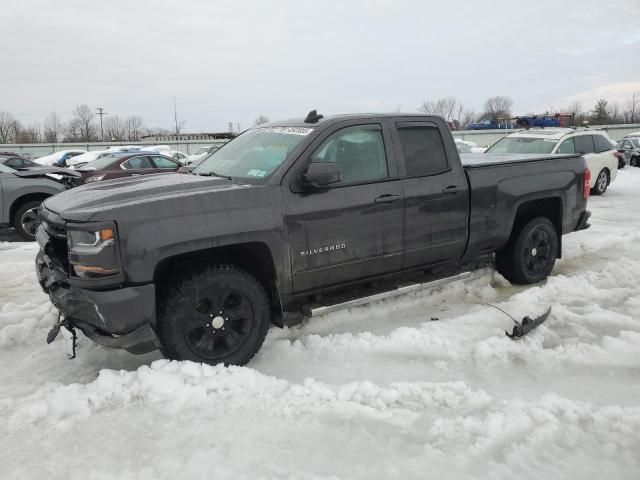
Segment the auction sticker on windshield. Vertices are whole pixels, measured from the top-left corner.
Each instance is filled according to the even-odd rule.
[[[259,128],[260,133],[270,133],[289,134],[305,136],[309,134],[313,129],[304,127],[265,127],[263,128]]]

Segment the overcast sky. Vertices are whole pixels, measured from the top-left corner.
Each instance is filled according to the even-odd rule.
[[[514,113],[521,114],[558,107],[577,99],[589,104],[602,94],[615,101],[640,88],[640,0],[519,1],[385,1],[281,0],[183,1],[3,0],[0,15],[2,36],[0,108],[28,123],[41,120],[53,110],[68,118],[75,105],[103,106],[112,115],[140,114],[148,126],[172,127],[174,95],[187,131],[225,130],[230,120],[247,128],[260,113],[274,119],[302,116],[313,107],[325,113],[404,110],[413,113],[423,100],[453,95],[478,112],[490,95],[509,95],[514,101]]]

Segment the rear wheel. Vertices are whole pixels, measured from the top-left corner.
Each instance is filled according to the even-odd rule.
[[[513,283],[518,284],[530,284],[539,282],[548,277],[554,267],[559,245],[557,232],[552,222],[547,217],[536,217],[524,224],[517,233],[513,235],[506,247],[500,251],[496,253],[496,268],[503,276]]]
[[[639,162],[639,157],[632,157],[630,160],[630,166],[632,166],[636,167],[640,166],[638,162]]]
[[[41,201],[30,201],[19,207],[14,216],[14,227],[19,235],[26,241],[34,241],[38,224],[37,211],[36,213],[37,208],[41,203]]]
[[[607,189],[609,182],[609,175],[607,170],[603,169],[599,173],[594,186],[591,190],[591,195],[602,195]]]
[[[214,266],[189,276],[169,291],[159,309],[158,326],[160,340],[163,346],[162,351],[169,359],[190,360],[214,365],[219,363],[239,365],[244,365],[255,355],[262,345],[270,324],[270,309],[267,295],[259,281],[251,275],[233,266]]]

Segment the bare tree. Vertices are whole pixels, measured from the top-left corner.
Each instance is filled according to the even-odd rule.
[[[127,117],[124,121],[125,138],[130,141],[135,141],[139,140],[144,133],[144,121],[142,117],[134,115]]]
[[[30,125],[24,126],[19,123],[20,122],[15,122],[14,126],[15,132],[15,139],[16,143],[39,143],[42,139],[41,131],[41,127],[38,123],[34,123]]]
[[[633,123],[640,122],[640,92],[634,92],[632,95],[625,103],[623,114],[625,123]]]
[[[77,142],[82,141],[82,126],[80,120],[75,117],[64,124],[63,141],[68,142]]]
[[[11,113],[0,111],[0,143],[6,144],[9,143],[13,143],[15,140],[15,125],[17,121]]]
[[[561,109],[561,113],[573,115],[573,120],[575,125],[581,125],[586,119],[585,113],[582,104],[578,101],[574,101],[567,106]]]
[[[444,97],[433,101],[425,100],[418,109],[420,111],[430,115],[437,115],[443,117],[446,121],[453,122],[455,119],[459,121],[464,111],[464,105],[454,97]]]
[[[126,131],[126,126],[125,122],[122,118],[117,115],[113,115],[107,117],[104,121],[103,127],[108,139],[112,141],[120,141],[125,139]]]
[[[63,124],[60,118],[56,112],[52,112],[49,116],[45,118],[43,125],[43,131],[44,141],[48,143],[56,143],[60,141],[63,134]]]
[[[511,116],[511,109],[513,105],[513,101],[510,97],[502,96],[496,96],[490,98],[485,102],[484,109],[485,110],[484,115],[485,117],[497,122],[500,118],[507,118]]]
[[[74,118],[79,128],[80,136],[80,141],[90,141],[96,138],[96,130],[94,122],[95,114],[88,105],[84,104],[76,107],[73,112]]]
[[[465,109],[460,116],[459,120],[460,124],[463,129],[469,124],[478,121],[478,116],[475,111],[474,111],[470,109]]]
[[[609,103],[607,111],[609,118],[609,123],[616,124],[623,123],[624,121],[619,103],[615,102],[613,103]]]
[[[267,123],[270,121],[269,118],[263,115],[259,115],[254,121],[255,125],[259,125]]]

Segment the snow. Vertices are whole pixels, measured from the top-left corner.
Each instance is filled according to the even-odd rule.
[[[39,157],[33,161],[41,165],[52,166],[67,154],[70,153],[76,153],[82,154],[88,152],[85,150],[62,150],[45,156]]]
[[[261,352],[247,367],[215,367],[186,362],[167,362],[157,352],[140,357],[98,346],[81,337],[77,360],[65,360],[61,339],[47,346],[44,339],[57,314],[36,283],[32,266],[36,245],[15,242],[13,233],[0,233],[0,461],[0,478],[121,479],[229,478],[310,479],[387,479],[640,478],[640,300],[637,273],[640,268],[640,216],[635,214],[640,197],[640,169],[625,168],[603,196],[589,199],[593,227],[564,237],[564,256],[547,282],[529,288],[512,286],[488,266],[474,272],[470,279],[419,293],[327,315],[293,328],[271,331]],[[484,303],[489,302],[518,317],[541,314],[550,305],[554,308],[549,321],[516,343],[504,335],[512,320]]]

